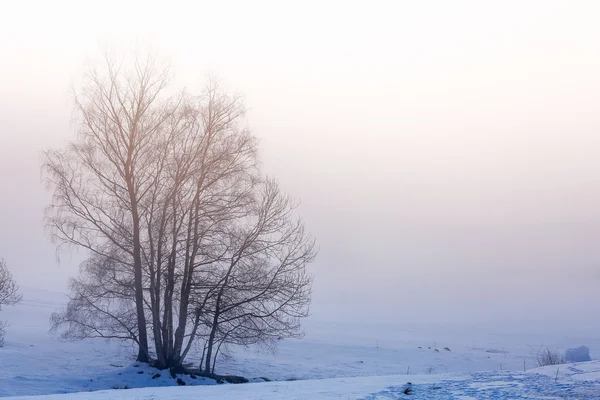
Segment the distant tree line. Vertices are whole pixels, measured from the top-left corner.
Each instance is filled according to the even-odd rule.
[[[315,244],[301,220],[294,216],[296,203],[280,189],[276,181],[260,172],[256,138],[244,125],[245,110],[240,97],[229,94],[212,78],[199,95],[182,92],[168,96],[169,70],[159,67],[155,57],[137,58],[130,65],[105,55],[100,67],[87,70],[84,84],[75,91],[77,137],[63,149],[46,151],[43,169],[53,196],[46,213],[46,223],[52,237],[60,246],[84,248],[90,256],[81,264],[79,277],[70,280],[71,299],[64,310],[51,316],[52,327],[66,339],[109,338],[133,341],[138,347],[137,360],[151,363],[159,368],[183,369],[183,363],[192,348],[203,349],[200,366],[206,375],[214,374],[217,357],[229,345],[274,344],[277,339],[302,336],[300,320],[308,314],[312,280],[305,267],[315,258]]]

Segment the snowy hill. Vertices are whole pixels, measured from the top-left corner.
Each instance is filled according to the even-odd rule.
[[[214,380],[178,375],[187,384],[181,388],[168,373],[134,363],[134,348],[120,343],[102,341],[62,342],[48,332],[48,317],[65,303],[65,294],[25,289],[23,304],[3,311],[1,317],[10,321],[5,347],[0,350],[0,397],[52,395],[39,400],[98,399],[241,399],[371,399],[402,398],[407,382],[412,382],[413,399],[433,399],[574,398],[589,399],[600,398],[600,361],[534,369],[533,351],[543,345],[562,351],[567,347],[584,344],[590,347],[593,359],[600,345],[593,337],[550,336],[539,334],[511,334],[471,327],[391,326],[325,322],[312,319],[306,325],[308,333],[304,340],[282,340],[276,355],[256,349],[238,350],[230,360],[223,360],[217,373],[236,374],[252,378],[266,377],[279,382],[254,383],[243,385],[215,385]],[[191,355],[190,362],[197,362],[196,355]]]
[[[90,393],[78,393],[32,397],[13,397],[8,399],[67,400],[160,400],[195,400],[200,398],[206,400],[228,399],[232,400],[323,399],[362,399],[366,400],[407,398],[436,400],[501,399],[600,399],[600,362],[591,362],[585,364],[564,366],[570,373],[562,374],[558,378],[550,376],[554,368],[545,368],[527,373],[514,373],[508,372],[490,373],[423,375],[413,376],[409,385],[404,376],[345,378],[283,382],[258,383],[242,385],[227,385],[196,387],[175,387],[101,391]],[[410,396],[404,393],[410,387]]]

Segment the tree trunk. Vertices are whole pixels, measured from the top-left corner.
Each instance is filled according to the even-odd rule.
[[[200,372],[203,372],[203,366],[204,360],[206,353],[207,348],[207,344],[205,341],[203,348],[202,356],[199,364],[199,368]]]
[[[135,296],[138,330],[139,347],[137,361],[147,363],[150,361],[148,347],[147,329],[144,306],[144,300],[142,276],[142,265],[140,235],[140,219],[134,181],[134,177],[132,173],[131,162],[131,146],[130,144],[129,157],[125,169],[126,173],[125,176],[130,199],[133,228],[133,247],[134,269],[134,276]]]
[[[212,374],[215,374],[215,370],[217,358],[222,344],[224,343],[225,337],[224,339],[220,341],[215,353],[212,368]]]
[[[178,326],[175,331],[175,339],[173,349],[173,363],[177,366],[182,364],[183,360],[183,356],[182,351],[188,314],[187,310],[188,304],[187,306],[188,299],[182,299],[180,303],[179,318]]]
[[[205,363],[205,371],[206,373],[210,373],[212,369],[211,368],[212,352],[218,325],[218,313],[215,313],[215,318],[214,316],[213,324],[209,338],[207,346],[207,350]]]
[[[199,216],[199,199],[201,192],[201,182],[197,186],[196,191],[189,214],[187,226],[187,235],[184,264],[181,287],[178,320],[178,325],[175,331],[175,338],[173,351],[174,357],[174,362],[178,365],[182,363],[189,349],[189,346],[182,354],[183,345],[187,323],[191,286],[190,288],[191,277],[193,273],[193,263],[197,255],[199,238],[198,238]],[[191,337],[188,345],[191,343],[196,332],[199,319],[199,314],[197,314]]]
[[[153,294],[152,312],[153,332],[155,348],[157,360],[156,359],[157,364],[156,367],[161,369],[166,367],[166,363],[165,359],[164,348],[162,341],[161,330],[160,311],[160,289],[156,288]],[[157,274],[158,276],[160,273],[160,267],[158,264],[157,269],[159,272]],[[160,285],[160,281],[154,284],[156,285]]]
[[[137,212],[137,205],[132,209],[133,217],[133,224],[134,230],[133,234],[134,248],[134,277],[136,309],[137,315],[139,346],[137,361],[147,363],[150,361],[148,349],[148,344],[146,320],[145,315],[143,294],[142,275],[142,268],[140,242],[139,222]]]

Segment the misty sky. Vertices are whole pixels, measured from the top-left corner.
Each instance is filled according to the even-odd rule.
[[[88,58],[97,57],[99,46],[149,44],[174,66],[174,86],[196,90],[208,72],[218,75],[231,89],[245,94],[249,126],[260,139],[264,172],[277,177],[284,189],[302,201],[301,213],[320,246],[320,255],[311,269],[315,275],[313,314],[318,318],[368,320],[490,322],[575,324],[600,328],[596,315],[600,291],[600,3],[590,1],[316,2],[130,2],[105,1],[6,2],[0,15],[0,252],[22,285],[64,291],[68,276],[75,275],[81,254],[62,254],[60,264],[44,232],[42,216],[50,197],[41,180],[41,152],[73,138],[70,92]]]

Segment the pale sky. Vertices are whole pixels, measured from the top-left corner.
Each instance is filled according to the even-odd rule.
[[[315,317],[334,319],[531,323],[594,326],[600,293],[600,7],[595,1],[321,1],[317,2],[213,1],[103,1],[3,2],[0,16],[0,251],[22,286],[65,290],[67,277],[76,274],[79,255],[62,255],[60,265],[44,233],[42,215],[49,198],[40,178],[41,151],[72,138],[70,90],[88,59],[97,57],[99,46],[150,45],[173,65],[175,88],[183,86],[194,92],[209,72],[216,74],[233,90],[243,93],[249,108],[248,124],[260,139],[264,171],[278,178],[285,190],[302,201],[301,213],[320,246],[320,255],[311,269],[315,275],[313,311]]]

